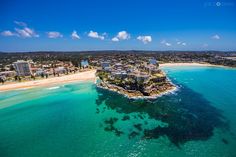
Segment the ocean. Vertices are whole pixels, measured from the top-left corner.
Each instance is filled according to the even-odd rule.
[[[199,157],[236,157],[236,151],[236,70],[231,68],[213,67],[164,67],[163,69],[175,85],[179,86],[176,92],[165,95],[154,100],[134,100],[128,99],[116,93],[102,89],[97,88],[93,82],[81,82],[55,86],[0,92],[0,157],[102,157],[186,157],[190,156]]]

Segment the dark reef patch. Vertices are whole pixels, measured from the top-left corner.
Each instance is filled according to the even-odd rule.
[[[222,137],[222,141],[224,144],[228,144],[229,143],[228,140],[227,140],[223,138]]]
[[[123,133],[118,133],[119,137],[122,134],[127,135],[129,139],[139,136],[146,139],[153,139],[158,138],[161,136],[166,136],[171,142],[177,146],[183,144],[188,141],[197,140],[208,140],[213,134],[214,129],[217,128],[225,130],[229,130],[229,125],[227,120],[223,116],[221,111],[213,106],[201,95],[197,93],[185,86],[181,86],[181,89],[174,94],[163,96],[155,100],[134,100],[126,98],[114,92],[111,92],[103,89],[97,88],[97,92],[99,93],[98,99],[96,101],[97,107],[103,109],[105,105],[107,110],[113,110],[117,112],[116,113],[124,115],[119,119],[114,119],[114,117],[104,121],[106,131],[111,131],[117,134],[118,131]],[[132,124],[133,129],[127,132],[122,130],[122,126],[120,129],[116,128],[114,124],[118,121],[121,123],[126,123],[133,120],[139,121],[138,123]],[[146,127],[149,123],[150,119],[151,120],[168,124],[163,126],[161,125],[156,125],[154,128]],[[227,143],[226,139],[221,142]],[[102,114],[101,112],[97,114]]]
[[[139,124],[134,124],[134,126],[138,131],[142,131],[142,124],[141,123]]]
[[[115,127],[114,124],[119,120],[117,118],[113,117],[114,118],[105,119],[104,122],[106,125],[104,128],[105,131],[113,132],[118,136],[119,136],[124,133],[124,132]]]
[[[129,139],[130,139],[134,138],[139,135],[139,133],[135,131],[133,131],[128,135]]]
[[[122,118],[123,121],[131,119],[130,118],[130,116],[126,115]]]

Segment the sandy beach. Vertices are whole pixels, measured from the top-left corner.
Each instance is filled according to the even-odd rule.
[[[60,84],[79,81],[95,80],[95,76],[96,70],[90,70],[90,71],[75,73],[77,74],[63,75],[65,76],[56,77],[45,79],[32,81],[22,82],[11,83],[11,84],[0,85],[0,92],[5,91],[19,89],[31,88],[39,86],[46,86],[56,84]]]
[[[224,66],[218,65],[214,65],[206,63],[166,63],[158,65],[161,67],[169,67],[184,66],[205,66],[220,67],[226,67]]]

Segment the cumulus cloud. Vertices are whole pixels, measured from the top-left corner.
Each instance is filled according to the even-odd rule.
[[[59,32],[53,31],[52,31],[51,32],[47,32],[48,38],[60,38],[64,36]]]
[[[186,45],[188,44],[185,42],[177,41],[177,45],[187,46]]]
[[[147,44],[147,43],[152,41],[152,37],[150,36],[138,36],[137,39],[141,41],[145,44]]]
[[[15,29],[19,36],[24,38],[31,37],[31,36],[26,30],[22,29],[15,28]]]
[[[105,32],[101,35],[105,36],[109,35]]]
[[[163,40],[159,43],[164,44],[166,43],[166,40]]]
[[[19,37],[28,38],[35,37],[39,37],[39,36],[33,29],[26,27],[22,28],[24,29],[15,28],[15,30],[17,33]]]
[[[126,31],[122,31],[118,33],[117,38],[121,40],[126,40],[130,38],[130,33],[129,35]]]
[[[114,37],[113,36],[112,41],[117,42],[120,40],[116,37]]]
[[[80,37],[75,30],[74,30],[71,35],[71,38],[74,39],[80,39]]]
[[[27,27],[27,24],[23,22],[18,21],[14,21],[14,23],[18,25],[23,27]]]
[[[89,37],[98,39],[103,40],[106,38],[102,35],[99,35],[98,32],[90,31],[88,34]]]
[[[6,36],[15,36],[24,38],[39,37],[39,36],[34,30],[34,29],[27,27],[27,24],[23,22],[15,21],[13,22],[19,26],[17,27],[21,27],[19,28],[15,28],[15,31],[13,31],[7,30],[2,32],[1,35]]]
[[[34,29],[28,27],[26,23],[18,21],[15,21],[13,22],[22,28],[15,28],[15,29],[17,36],[24,38],[39,37],[39,36],[34,30]]]
[[[118,32],[118,33],[114,38],[113,36],[112,41],[117,41],[124,40],[128,40],[130,38],[130,34],[125,31],[122,31]]]
[[[171,47],[171,43],[167,42],[165,41],[167,40],[162,40],[161,43],[162,44],[169,47],[170,45]]]
[[[219,40],[220,38],[220,36],[216,34],[217,35],[212,36],[212,40],[213,39]]]
[[[184,46],[188,45],[184,42],[181,44]]]
[[[8,30],[1,32],[1,35],[4,36],[15,36],[16,34]]]
[[[171,46],[171,43],[165,43],[166,46]]]

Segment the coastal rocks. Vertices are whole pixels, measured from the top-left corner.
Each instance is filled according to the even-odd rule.
[[[113,91],[127,96],[128,97],[132,98],[133,97],[140,97],[144,95],[139,91],[131,90],[126,90],[123,88],[118,86],[103,82],[102,82],[97,86],[99,87],[110,90],[111,91]]]
[[[138,98],[156,98],[164,94],[166,94],[175,91],[177,89],[172,83],[168,82],[164,84],[161,86],[157,86],[147,90],[142,91],[142,92],[138,90],[128,90],[116,85],[110,84],[104,81],[103,81],[96,85],[98,86],[98,87],[109,90],[115,92],[116,92],[125,96],[129,98],[137,99]]]

